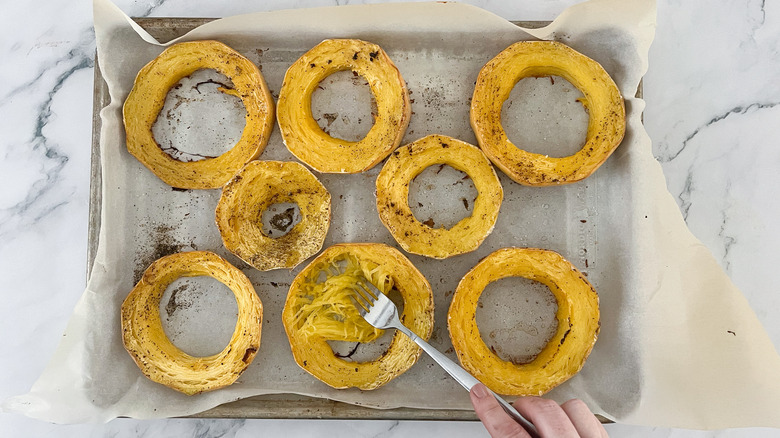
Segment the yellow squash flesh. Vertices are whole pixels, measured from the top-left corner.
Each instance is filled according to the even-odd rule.
[[[378,45],[354,39],[324,40],[296,61],[287,71],[279,96],[277,117],[283,139],[290,152],[307,165],[322,173],[358,173],[369,169],[381,161],[399,145],[409,122],[411,111],[406,85],[399,71],[387,55]],[[312,115],[311,102],[312,94],[323,79],[336,72],[350,70],[362,76],[368,83],[376,101],[377,111],[373,126],[364,138],[356,142],[334,138],[323,132]]]
[[[598,335],[600,325],[599,318],[598,295],[583,274],[556,252],[532,248],[505,248],[492,253],[481,261],[463,277],[456,290],[448,314],[448,324],[451,340],[462,366],[497,393],[522,396],[541,395],[567,380],[581,369],[590,353]],[[488,347],[482,339],[476,323],[476,311],[480,296],[488,284],[499,279],[512,276],[528,278],[542,283],[549,287],[559,305],[556,315],[558,323],[557,331],[539,354],[529,363],[520,364],[504,361]]]
[[[176,188],[191,189],[207,189],[220,188],[245,164],[256,157],[263,151],[272,131],[274,118],[274,104],[269,90],[257,66],[234,50],[217,41],[196,41],[176,44],[168,48],[139,72],[123,107],[127,150],[164,182]],[[233,82],[233,88],[219,87],[220,91],[240,98],[246,110],[245,127],[239,140],[231,149],[218,157],[189,162],[178,161],[164,152],[154,138],[152,128],[164,104],[168,91],[181,79],[201,69],[213,69],[223,74]]]
[[[431,135],[404,146],[393,152],[386,162],[376,180],[377,194],[377,206],[380,219],[403,249],[411,253],[441,259],[475,250],[493,230],[503,198],[503,190],[493,167],[483,153],[477,147],[450,137],[439,135]],[[415,217],[408,204],[409,183],[425,169],[436,164],[446,164],[469,175],[478,192],[471,215],[461,220],[451,228],[434,228],[424,224]]]
[[[224,188],[216,209],[216,222],[226,248],[234,254],[259,270],[286,268],[291,269],[320,250],[329,228],[331,208],[331,197],[329,192],[309,170],[297,162],[253,161],[246,165]],[[277,203],[297,203],[302,219],[283,236],[276,238],[267,237],[262,230],[262,213],[270,206]]]
[[[547,41],[517,42],[500,53],[483,67],[477,79],[471,103],[470,121],[480,146],[491,161],[512,179],[521,184],[532,186],[549,186],[576,182],[588,177],[608,158],[621,142],[625,132],[625,111],[623,98],[611,77],[597,62],[560,43]],[[585,144],[578,152],[570,156],[560,158],[524,151],[521,145],[515,145],[509,140],[501,123],[502,106],[517,82],[523,78],[560,75],[582,92],[583,96],[580,101],[589,113],[589,120]]]
[[[124,301],[121,310],[122,339],[125,347],[145,376],[152,380],[188,395],[192,395],[231,385],[249,365],[258,351],[260,344],[263,311],[262,304],[249,280],[242,272],[214,253],[201,251],[174,254],[158,259],[144,272],[143,276]],[[205,357],[192,356],[177,348],[167,337],[162,326],[159,310],[160,301],[167,287],[179,277],[207,276],[215,278],[227,286],[234,293],[238,306],[237,323],[229,344],[218,354]]]
[[[433,331],[433,295],[428,281],[398,250],[382,244],[366,243],[362,244],[339,244],[328,248],[297,275],[290,288],[282,315],[283,322],[295,361],[303,369],[328,385],[339,389],[351,387],[367,390],[378,388],[409,369],[421,355],[421,349],[406,336],[398,332],[394,336],[387,351],[377,360],[365,362],[352,362],[335,356],[327,341],[371,342],[383,333],[372,327],[362,319],[350,297],[354,296],[357,283],[369,281],[385,294],[394,289],[399,292],[404,304],[400,318],[408,328],[426,341]]]

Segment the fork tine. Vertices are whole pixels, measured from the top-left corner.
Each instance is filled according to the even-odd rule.
[[[373,294],[368,287],[361,283],[357,283],[356,291],[360,298],[367,302],[369,310],[373,307],[376,301],[376,298]]]
[[[359,283],[357,283],[355,289],[354,287],[355,293],[353,299],[357,300],[361,308],[365,310],[366,313],[370,311],[373,306],[375,302],[371,295],[366,293],[365,288]]]
[[[350,296],[350,298],[353,302],[359,314],[363,317],[367,314],[370,309],[370,308],[366,306],[362,299],[354,297],[355,296]]]
[[[359,285],[369,296],[373,304],[373,302],[374,302],[379,298],[377,294],[382,293],[375,289],[375,286],[372,285],[374,284],[364,282],[360,282]]]

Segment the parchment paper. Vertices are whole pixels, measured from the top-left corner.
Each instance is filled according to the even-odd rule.
[[[594,175],[582,182],[561,187],[527,188],[500,176],[506,195],[495,231],[476,252],[443,261],[408,256],[433,284],[437,309],[433,345],[453,356],[446,329],[446,311],[456,283],[480,258],[503,246],[533,246],[557,250],[588,275],[600,295],[601,335],[582,372],[547,395],[559,401],[579,396],[596,412],[622,423],[695,428],[780,426],[780,358],[747,303],[707,251],[688,231],[668,191],[640,118],[645,102],[633,96],[647,67],[647,54],[654,32],[654,1],[592,0],[566,10],[550,27],[527,31],[480,9],[455,3],[392,4],[281,11],[226,18],[204,25],[185,36],[183,40],[219,39],[260,65],[276,98],[285,70],[298,56],[325,38],[354,37],[376,42],[388,52],[408,82],[414,111],[404,143],[437,132],[475,143],[467,117],[473,83],[482,64],[513,42],[537,38],[561,41],[599,61],[614,78],[626,100],[628,130],[622,145]],[[100,64],[113,101],[102,112],[102,227],[91,277],[51,363],[29,393],[4,402],[3,409],[56,422],[107,421],[118,416],[145,418],[187,415],[253,394],[298,393],[370,406],[471,409],[467,394],[426,356],[403,375],[376,391],[334,390],[300,370],[293,361],[279,318],[289,282],[300,269],[265,273],[254,270],[224,250],[212,216],[220,190],[176,191],[165,185],[126,152],[120,109],[139,69],[164,49],[107,0],[95,0],[95,24]],[[146,266],[162,254],[195,249],[215,251],[243,269],[253,282],[265,308],[262,345],[254,362],[233,386],[190,398],[145,379],[121,345],[118,308]],[[170,337],[183,349],[205,354],[221,348],[235,321],[232,297],[219,284],[195,281],[171,286],[160,308]],[[576,91],[533,85],[514,94],[504,111],[511,139],[529,131],[529,141],[575,139],[582,135],[582,118],[572,106]],[[332,226],[324,246],[339,242],[376,241],[396,245],[376,216],[373,185],[380,166],[360,175],[318,175],[333,195]],[[501,318],[482,312],[484,336],[500,329],[515,310],[540,319],[539,327],[512,320],[526,339],[516,348],[529,348],[543,340],[552,312],[543,291],[514,281],[493,287],[485,307],[504,310]],[[446,221],[468,213],[455,211],[460,202],[474,195],[457,173],[431,170],[417,179],[416,214]],[[188,112],[195,119],[185,122],[206,127],[203,134],[228,141],[241,120],[226,101],[219,105],[219,122]],[[345,123],[344,132],[366,128],[341,116],[363,117],[335,101],[328,117]],[[261,159],[292,160],[276,130]],[[531,111],[520,103],[535,99],[553,107],[522,129],[515,128]],[[180,142],[187,134],[162,127],[160,135]],[[195,153],[213,153],[213,144],[194,148]],[[210,85],[204,78],[201,88],[187,95],[193,99]],[[454,204],[439,203],[448,196],[457,198]]]

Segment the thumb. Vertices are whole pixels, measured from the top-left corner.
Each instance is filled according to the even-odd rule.
[[[493,438],[530,438],[530,435],[516,422],[506,413],[490,391],[483,384],[479,383],[470,389],[470,398],[475,411],[482,423]]]

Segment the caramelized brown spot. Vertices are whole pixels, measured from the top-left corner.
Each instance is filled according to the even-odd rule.
[[[248,349],[247,349],[242,359],[243,362],[246,363],[252,358],[257,351],[257,349],[255,348],[250,348]]]

